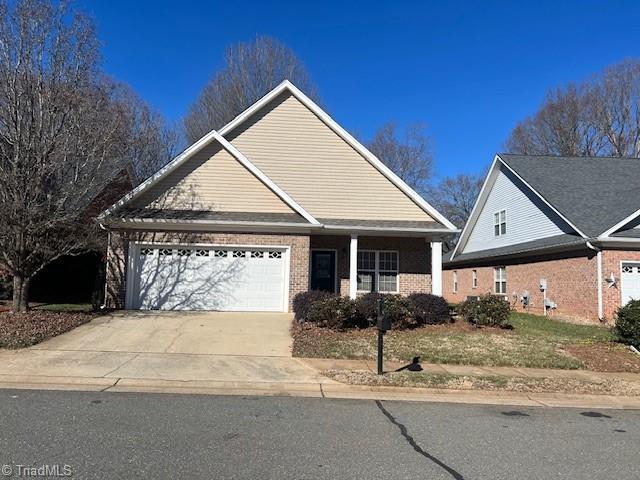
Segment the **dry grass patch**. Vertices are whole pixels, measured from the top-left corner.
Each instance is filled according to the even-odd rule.
[[[640,383],[615,379],[598,381],[591,381],[576,379],[554,378],[506,377],[496,376],[475,376],[440,374],[434,374],[423,372],[392,372],[381,376],[369,371],[328,370],[322,374],[342,383],[361,385],[430,388],[464,390],[505,391],[528,393],[556,393],[579,394],[594,394],[628,396],[640,396]]]
[[[419,355],[421,362],[448,364],[542,368],[577,369],[592,366],[568,347],[574,345],[610,345],[613,338],[609,330],[599,326],[569,324],[547,318],[513,312],[510,319],[513,328],[509,330],[490,327],[476,328],[462,321],[447,325],[428,326],[412,330],[392,331],[385,336],[385,356],[386,360],[409,361]],[[310,325],[294,326],[292,331],[294,338],[294,356],[303,357],[357,359],[365,358],[369,359],[376,358],[376,329],[353,330],[345,332],[336,332]]]

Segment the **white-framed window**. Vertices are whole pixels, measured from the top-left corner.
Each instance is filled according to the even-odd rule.
[[[501,236],[506,234],[506,210],[502,210],[495,213],[494,216],[494,236]]]
[[[494,290],[496,294],[506,295],[507,291],[507,286],[506,267],[495,267],[494,270],[494,280],[495,286]]]
[[[369,292],[398,293],[398,251],[370,250],[359,250],[357,257],[357,290],[361,292]]]
[[[472,270],[472,288],[474,289],[478,288],[478,277],[477,270],[473,269],[475,270]]]
[[[453,271],[453,276],[452,274],[453,282],[453,293],[457,293],[458,291],[458,273],[457,271]]]

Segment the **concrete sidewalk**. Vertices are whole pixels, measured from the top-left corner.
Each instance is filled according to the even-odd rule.
[[[55,377],[31,375],[0,375],[0,389],[68,390],[123,393],[128,392],[149,393],[260,396],[312,397],[338,399],[383,400],[422,402],[549,407],[566,407],[604,409],[640,409],[640,397],[629,397],[605,395],[578,395],[551,393],[529,393],[436,389],[397,387],[376,387],[327,383],[246,382],[202,381],[182,381],[132,378],[80,377]]]
[[[585,370],[569,370],[530,368],[499,367],[419,363],[425,373],[473,376],[479,377],[486,376],[537,378],[550,378],[573,379],[597,382],[598,381],[617,379],[632,382],[640,382],[640,374],[624,372],[600,372]],[[350,360],[315,358],[299,358],[300,361],[313,368],[320,371],[335,370],[362,370],[377,372],[377,365],[376,360]],[[384,372],[393,372],[407,366],[407,362],[384,362]]]

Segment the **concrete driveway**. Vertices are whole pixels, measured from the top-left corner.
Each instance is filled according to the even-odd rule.
[[[277,313],[165,312],[132,312],[122,311],[102,316],[70,332],[24,350],[0,352],[0,375],[33,375],[59,377],[91,377],[193,381],[318,383],[332,383],[316,371],[291,356],[291,338],[289,331],[292,315]]]

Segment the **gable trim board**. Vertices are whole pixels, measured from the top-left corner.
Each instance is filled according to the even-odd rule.
[[[633,213],[616,224],[609,229],[602,233],[599,238],[608,238],[612,234],[620,230],[628,224],[632,222],[640,216],[640,209],[639,209]],[[635,228],[640,228],[636,226]]]
[[[113,206],[101,214],[98,219],[103,219],[108,215],[135,198],[185,162],[212,141],[217,140],[233,155],[240,160],[251,170],[253,168],[262,174],[267,185],[293,208],[306,218],[312,225],[320,225],[317,221],[287,194],[253,164],[239,151],[225,139],[224,135],[230,132],[248,119],[255,113],[285,91],[289,92],[315,115],[335,133],[354,149],[389,181],[394,185],[421,209],[444,226],[444,231],[455,232],[459,230],[429,204],[362,145],[334,121],[318,106],[286,79],[277,87],[242,113],[218,132],[212,131],[196,142],[159,171],[128,194]]]
[[[470,236],[476,224],[480,214],[499,175],[500,168],[504,168],[513,175],[533,194],[538,198],[555,214],[578,234],[584,239],[588,239],[588,237],[539,193],[513,169],[497,155],[496,155],[479,195],[473,208],[469,219],[463,228],[460,239],[457,243],[452,253],[451,260],[455,259],[466,246]]]

